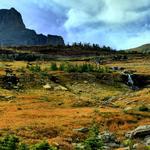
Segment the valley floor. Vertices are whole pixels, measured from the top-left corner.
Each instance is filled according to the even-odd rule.
[[[115,133],[118,140],[123,141],[125,138],[124,134],[142,125],[150,125],[150,115],[149,111],[144,111],[139,108],[146,107],[150,110],[150,87],[148,82],[138,90],[134,91],[124,82],[120,81],[120,77],[121,71],[116,71],[108,75],[107,73],[102,76],[100,74],[86,73],[68,73],[61,71],[48,71],[49,74],[56,79],[51,78],[49,82],[46,79],[46,83],[42,81],[23,81],[24,86],[22,90],[14,89],[8,90],[4,88],[1,82],[0,95],[0,135],[2,136],[6,134],[14,134],[18,136],[27,143],[35,143],[42,140],[46,140],[53,145],[58,145],[65,150],[73,149],[73,143],[76,143],[86,138],[87,133],[78,132],[76,129],[85,128],[89,128],[96,122],[100,128],[100,132],[107,131]],[[150,60],[146,58],[132,58],[126,61],[110,61],[101,66],[114,67],[121,67],[128,71],[133,71],[136,75],[150,76]],[[27,62],[20,61],[16,62],[0,62],[0,73],[1,79],[5,74],[5,68],[12,68],[15,74],[22,79],[28,72],[26,69]],[[40,65],[42,69],[49,67],[52,62],[35,62],[31,63]],[[46,89],[42,87],[47,83],[50,87]],[[87,62],[70,62],[76,64],[81,64]],[[26,70],[25,72],[20,72],[21,68]],[[36,85],[32,87],[33,83]]]

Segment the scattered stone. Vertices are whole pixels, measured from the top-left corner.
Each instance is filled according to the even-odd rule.
[[[75,131],[85,133],[89,132],[89,129],[87,128],[81,127],[83,128],[75,129],[73,130]]]
[[[112,149],[108,146],[103,146],[102,149],[105,150],[110,150]]]
[[[65,87],[60,85],[55,87],[54,86],[54,90],[58,90],[67,91],[69,90]]]
[[[105,146],[110,148],[107,150],[111,150],[113,148],[119,148],[120,147],[120,143],[116,138],[116,137],[113,133],[106,131],[100,135],[99,136],[100,140],[101,138],[104,143],[104,147]]]
[[[140,126],[135,129],[132,131],[127,133],[126,136],[126,137],[133,138],[144,138],[149,135],[150,135],[150,125],[143,125],[145,126]]]
[[[84,81],[85,84],[89,83],[87,82],[89,81]]]
[[[13,96],[0,96],[0,100],[5,101],[9,101],[14,99],[15,98],[17,97]]]
[[[124,112],[127,112],[133,110],[133,108],[131,107],[126,107],[125,109],[124,107]]]
[[[48,90],[52,89],[51,85],[48,83],[42,87],[47,90]]]
[[[104,141],[102,142],[108,143],[112,142],[116,142],[116,138],[114,134],[110,132],[106,132],[108,131],[104,132],[104,133],[100,135],[100,138]]]
[[[145,143],[146,146],[150,146],[150,136],[149,136],[144,139]]]

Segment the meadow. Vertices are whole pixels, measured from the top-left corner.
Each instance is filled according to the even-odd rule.
[[[126,140],[125,133],[142,125],[150,125],[150,116],[149,112],[150,106],[150,91],[149,87],[150,67],[150,61],[148,57],[135,57],[131,54],[127,60],[116,60],[108,59],[98,64],[92,60],[81,60],[37,61],[30,62],[24,61],[1,61],[0,64],[0,121],[0,133],[1,137],[5,137],[7,135],[14,135],[20,138],[22,142],[32,145],[42,141],[46,141],[53,146],[63,150],[70,150],[75,149],[77,144],[83,142],[88,136],[88,132],[80,132],[79,129],[87,128],[90,129],[95,123],[98,127],[101,134],[105,131],[113,132],[121,143]],[[128,85],[128,73],[135,75],[134,83],[138,86],[137,90],[132,89],[130,85]],[[3,80],[9,76],[8,74],[12,74],[18,79],[16,83],[12,83],[8,84],[8,80]],[[127,75],[123,73],[127,71]]]

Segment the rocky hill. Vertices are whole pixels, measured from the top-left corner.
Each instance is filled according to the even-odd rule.
[[[145,44],[141,46],[135,48],[129,49],[126,51],[132,52],[145,53],[150,53],[150,44]]]
[[[21,15],[16,9],[12,8],[10,9],[0,9],[0,42],[1,46],[14,46],[33,45],[64,45],[64,41],[62,37],[61,36],[49,35],[46,36],[42,34],[38,34],[33,30],[28,29],[26,28]]]

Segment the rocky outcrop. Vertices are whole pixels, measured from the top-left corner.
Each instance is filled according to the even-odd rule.
[[[64,41],[62,37],[61,36],[49,35],[46,36],[42,34],[35,34],[37,33],[33,30],[28,29],[26,28],[21,15],[18,11],[13,8],[9,9],[1,9],[0,12],[0,42],[1,46],[23,46],[30,45],[28,46],[35,45],[64,45]]]
[[[140,126],[135,129],[132,131],[127,133],[126,136],[126,137],[133,138],[143,138],[150,135],[150,125],[143,125],[145,126]]]

